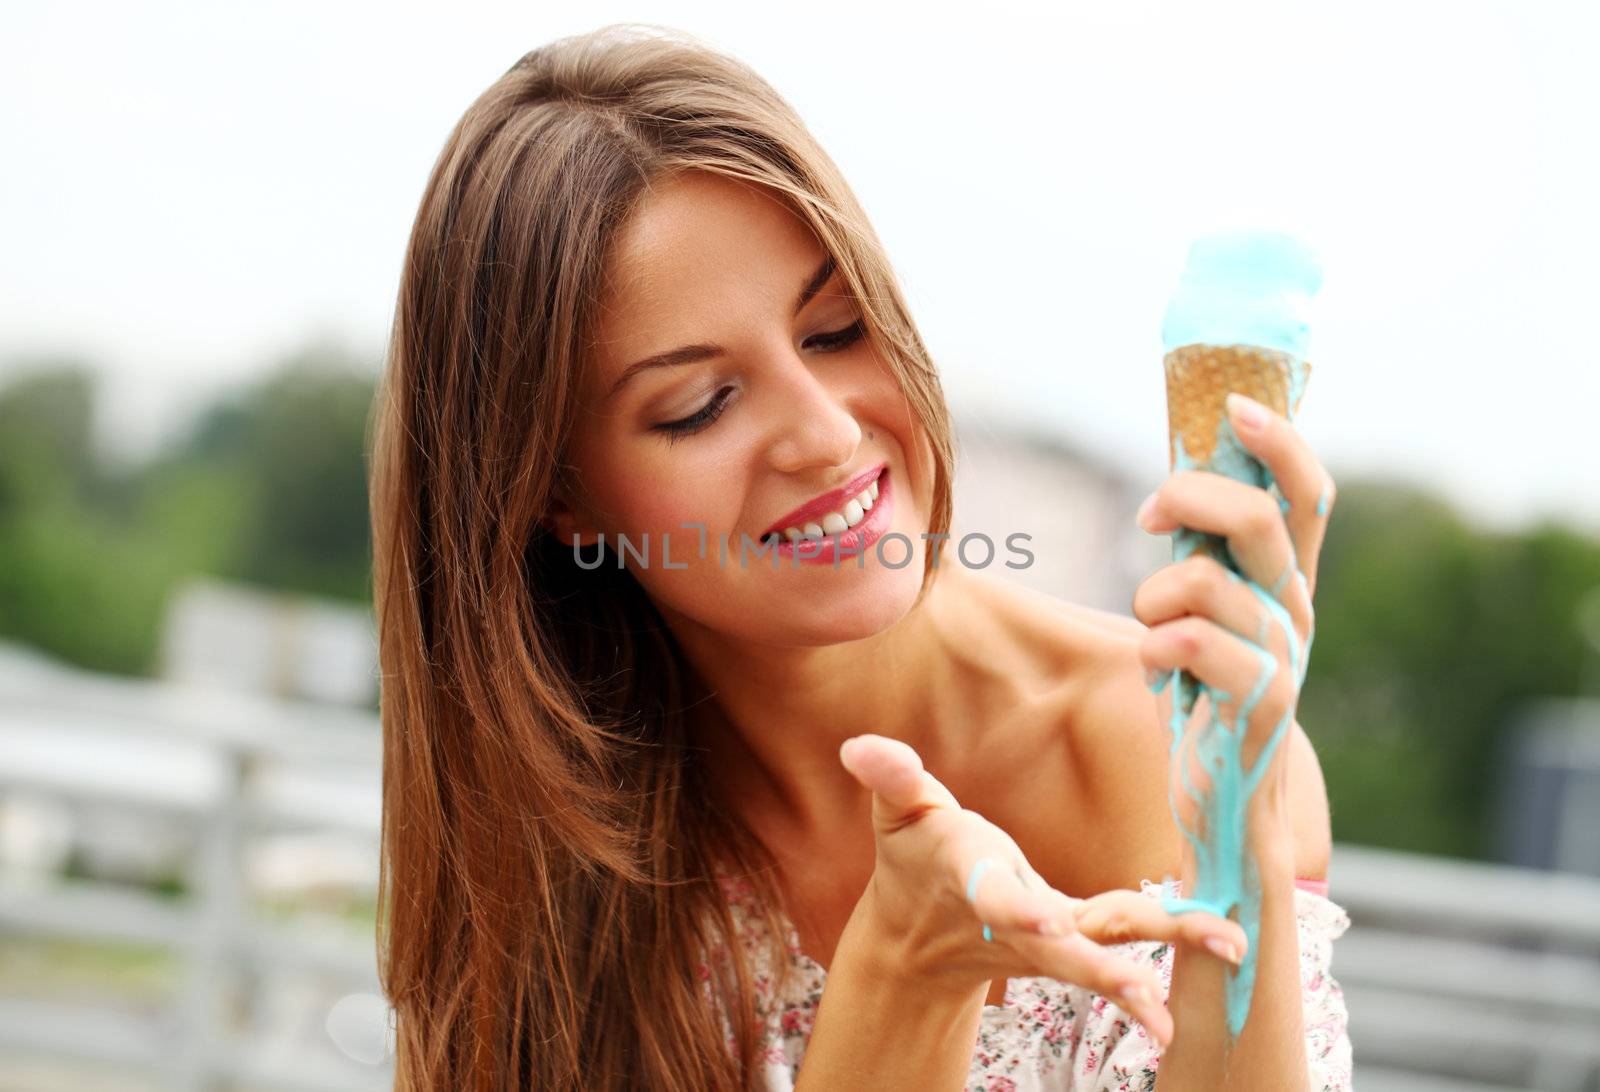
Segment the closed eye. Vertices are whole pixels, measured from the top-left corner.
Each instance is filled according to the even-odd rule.
[[[724,385],[705,406],[684,418],[651,426],[652,430],[666,432],[671,440],[701,431],[715,421],[724,410],[735,388]],[[857,319],[853,324],[839,330],[817,334],[807,340],[807,344],[817,347],[821,352],[837,352],[847,348],[859,341],[865,335],[865,319]]]
[[[822,344],[824,351],[838,351],[860,340],[865,332],[864,319],[857,319],[853,324],[840,330],[815,335],[807,341]]]
[[[700,431],[719,417],[734,389],[730,386],[725,386],[718,391],[707,405],[689,416],[680,420],[653,425],[652,429],[666,433],[673,439]]]

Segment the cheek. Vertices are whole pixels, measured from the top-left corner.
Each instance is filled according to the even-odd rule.
[[[903,390],[885,370],[881,382],[872,389],[872,401],[877,419],[891,429],[904,461],[896,520],[904,519],[919,533],[927,529],[931,515],[937,462],[931,440]]]
[[[689,543],[699,535],[698,529],[682,527],[684,523],[704,523],[708,533],[733,529],[739,518],[742,490],[737,470],[742,456],[733,445],[704,433],[668,445],[666,441],[650,438],[630,446],[632,456],[612,477],[608,492],[612,497],[620,531],[651,534],[653,543],[662,533]]]

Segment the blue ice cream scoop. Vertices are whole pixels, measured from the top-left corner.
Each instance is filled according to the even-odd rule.
[[[1275,349],[1304,359],[1309,341],[1309,304],[1323,281],[1322,269],[1312,249],[1296,236],[1276,231],[1235,230],[1201,237],[1192,243],[1183,273],[1166,310],[1162,328],[1165,353],[1192,344],[1230,345],[1243,344]]]

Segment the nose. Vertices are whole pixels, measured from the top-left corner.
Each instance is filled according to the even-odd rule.
[[[776,420],[775,437],[770,448],[770,461],[776,470],[794,472],[817,466],[847,466],[853,459],[861,441],[861,429],[849,404],[848,383],[826,377],[832,369],[825,363],[814,368],[791,352],[779,372],[782,378],[773,388],[773,403]]]

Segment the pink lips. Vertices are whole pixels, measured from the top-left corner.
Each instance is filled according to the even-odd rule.
[[[842,567],[861,555],[887,533],[891,524],[893,504],[892,479],[885,468],[879,480],[879,494],[872,507],[861,522],[845,531],[815,539],[802,537],[792,543],[782,536],[773,550],[778,560],[792,564],[796,561],[814,564],[836,564]]]
[[[782,533],[788,526],[803,527],[804,523],[832,511],[842,511],[845,502],[861,493],[886,470],[886,463],[880,463],[858,475],[843,486],[820,496],[787,514],[762,532],[758,539],[764,539],[775,532]]]

